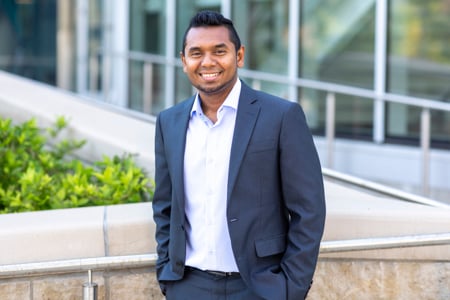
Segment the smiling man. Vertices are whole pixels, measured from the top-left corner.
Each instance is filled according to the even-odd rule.
[[[162,112],[157,119],[155,141],[155,190],[153,204],[158,256],[157,275],[162,291],[168,300],[195,299],[229,299],[242,300],[263,299],[278,300],[289,299],[296,300],[305,298],[310,287],[316,264],[325,218],[325,203],[320,163],[301,107],[297,104],[250,88],[238,78],[238,68],[243,67],[245,50],[231,21],[218,13],[205,11],[195,15],[185,33],[181,55],[184,71],[198,93],[185,101]]]

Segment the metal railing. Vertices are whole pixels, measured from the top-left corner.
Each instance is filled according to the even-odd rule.
[[[84,272],[88,272],[88,281],[82,285],[82,290],[83,300],[98,300],[98,285],[92,279],[92,271],[138,268],[151,268],[155,266],[157,258],[157,254],[143,254],[141,255],[115,256],[77,259],[45,262],[30,263],[10,265],[0,265],[0,279],[33,276],[43,276],[57,274],[79,273]],[[387,237],[372,238],[332,241],[322,241],[320,248],[320,253],[325,254],[354,251],[389,249],[412,247],[418,247],[444,245],[450,245],[450,233],[437,233],[435,234],[411,235],[407,236]],[[450,261],[449,257],[443,261]]]
[[[429,195],[430,189],[430,155],[431,133],[431,117],[430,110],[450,112],[450,103],[441,102],[422,98],[386,93],[379,95],[373,90],[364,89],[300,78],[293,80],[286,76],[248,70],[240,70],[241,74],[254,80],[259,80],[285,84],[294,85],[299,88],[305,88],[314,89],[319,91],[326,92],[326,108],[325,135],[327,143],[327,157],[326,166],[333,169],[334,163],[334,149],[336,122],[335,120],[336,108],[336,94],[340,94],[359,97],[375,103],[379,99],[384,102],[397,103],[421,108],[420,137],[420,144],[422,155],[421,169],[422,179],[422,195]]]
[[[406,236],[386,237],[370,238],[334,241],[326,241],[321,243],[320,253],[335,253],[353,251],[375,250],[414,247],[432,246],[441,245],[450,245],[450,232],[448,233],[438,233],[434,234],[412,235]],[[450,261],[449,257],[447,261]]]
[[[336,84],[301,78],[294,78],[290,76],[243,69],[239,69],[240,76],[253,80],[253,86],[259,86],[261,81],[271,82],[286,85],[297,88],[308,88],[326,93],[326,112],[325,135],[327,146],[327,160],[325,163],[326,167],[333,168],[334,164],[334,149],[336,125],[336,95],[339,94],[351,96],[355,96],[368,101],[372,101],[377,108],[384,107],[385,103],[395,103],[421,108],[420,132],[421,162],[420,166],[422,175],[421,182],[422,195],[427,196],[430,191],[430,155],[431,133],[431,115],[430,110],[450,112],[450,103],[421,98],[388,93],[381,93],[371,89],[367,89]],[[143,86],[142,100],[144,113],[151,113],[154,100],[152,92],[152,85],[155,65],[165,66],[165,68],[179,68],[182,66],[180,60],[175,58],[168,58],[164,56],[144,53],[140,52],[131,51],[125,54],[107,53],[108,59],[119,59],[131,62],[142,62]],[[383,142],[384,137],[373,137],[375,143]],[[99,53],[97,58],[99,58],[105,53]],[[173,99],[167,100],[172,104]],[[384,122],[382,119],[378,122]],[[93,75],[95,78],[98,74]]]
[[[42,262],[7,265],[0,265],[0,279],[33,276],[87,272],[94,270],[98,271],[107,270],[154,267],[158,256],[154,253],[148,254],[121,256],[115,256],[88,258]],[[420,247],[442,245],[450,245],[450,232],[448,233],[441,233],[385,237],[369,238],[345,240],[329,241],[322,241],[320,248],[320,253],[336,253],[354,251],[400,248],[413,247]]]
[[[441,202],[417,195],[409,193],[393,188],[380,184],[345,174],[326,168],[322,168],[322,174],[326,177],[354,185],[354,186],[369,190],[399,199],[424,205],[432,206],[434,207],[450,209],[450,205],[445,203]]]
[[[52,261],[5,265],[0,265],[0,279],[7,278],[37,276],[44,274],[78,273],[87,272],[90,270],[111,270],[123,268],[133,268],[150,267],[155,266],[157,255],[155,254],[144,254],[140,255],[118,256],[111,256],[88,258]]]

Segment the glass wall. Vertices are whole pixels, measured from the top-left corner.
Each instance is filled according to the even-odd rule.
[[[392,93],[446,102],[450,102],[450,2],[441,0],[420,1],[416,0],[390,0],[389,37],[387,80],[388,91]],[[420,109],[402,104],[387,104],[387,137],[391,140],[417,143],[420,129]],[[448,143],[450,138],[450,113],[435,111],[431,111],[432,117],[432,137],[435,144]]]
[[[319,89],[294,85],[300,79],[371,91],[376,88],[375,82],[384,82],[387,89],[376,92],[450,102],[450,5],[448,0],[387,0],[387,19],[380,22],[377,0],[170,0],[126,0],[28,1],[0,0],[0,40],[10,42],[0,44],[0,68],[18,74],[80,92],[115,104],[124,103],[127,108],[154,115],[163,109],[192,95],[194,91],[182,70],[179,58],[184,31],[192,15],[205,9],[223,12],[232,18],[246,48],[245,66],[241,76],[250,86],[302,103],[309,123],[315,134],[324,134],[326,117],[325,111],[327,94]],[[418,144],[421,108],[385,101],[384,109],[378,110],[374,120],[374,99],[341,93],[336,93],[336,135],[345,138],[374,140],[374,131],[381,132],[387,142]],[[433,146],[450,147],[450,113],[431,110]],[[376,43],[380,28],[386,28],[386,61],[375,61],[380,49]],[[375,66],[386,66],[386,72],[377,77]],[[119,93],[115,103],[108,95]]]
[[[129,47],[130,51],[148,54],[161,55],[165,55],[166,51],[166,7],[164,1],[154,0],[136,0],[130,2],[130,14]],[[153,64],[140,60],[131,60],[129,64],[129,78],[128,93],[129,97],[128,102],[131,109],[151,114],[154,114],[161,110],[165,107],[164,101],[165,97],[164,85],[165,71],[164,66],[159,64]]]
[[[166,18],[166,9],[164,1],[156,0],[135,0],[130,2],[130,28],[129,37],[130,43],[129,47],[130,51],[137,51],[154,54],[165,55],[166,36],[165,32],[166,32],[165,22]]]
[[[284,75],[288,75],[288,48],[290,42],[296,43],[299,41],[289,41],[289,0],[268,0],[264,1],[246,0],[234,0],[232,3],[232,18],[246,51],[245,58],[245,68],[252,70],[272,73]],[[257,88],[270,93],[274,93],[282,97],[288,98],[288,85],[267,81],[258,81],[254,82],[251,78],[243,78],[250,84]]]
[[[322,81],[369,89],[373,89],[374,81],[374,73],[375,7],[376,1],[372,0],[363,1],[351,0],[324,0],[322,1],[302,1],[301,12],[301,30],[300,77]],[[336,135],[341,137],[362,138],[371,138],[373,134],[373,101],[353,96],[343,95],[336,95]],[[313,89],[301,89],[301,97],[313,131],[317,134],[324,134],[325,122],[325,102],[326,94]]]
[[[0,0],[0,69],[43,82],[56,85],[56,47],[57,13],[56,0],[38,1],[28,1]]]
[[[103,58],[104,45],[104,41],[106,34],[104,20],[106,19],[101,15],[105,8],[103,5],[103,1],[99,0],[90,0],[85,2],[88,6],[86,20],[87,25],[86,28],[87,41],[85,50],[88,58],[86,63],[88,67],[86,87],[91,95],[96,95],[104,89],[104,75],[102,71],[105,61]],[[78,85],[78,90],[81,88]],[[81,57],[77,59],[82,59]]]

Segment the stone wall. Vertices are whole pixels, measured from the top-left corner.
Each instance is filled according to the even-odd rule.
[[[409,300],[417,299],[426,300],[443,300],[450,299],[450,262],[440,262],[409,260],[380,260],[346,259],[333,259],[321,258],[317,267],[313,285],[307,300],[332,300],[339,299],[352,300],[398,300],[402,299]]]
[[[0,299],[5,300],[76,300],[83,299],[83,284],[88,282],[87,273],[72,273],[66,274],[40,276],[0,280]],[[150,268],[142,269],[126,269],[114,271],[93,272],[93,281],[98,285],[97,290],[98,300],[136,300],[163,299],[156,281],[154,269]]]
[[[443,300],[450,299],[450,263],[417,261],[377,260],[356,260],[320,258],[314,279],[314,283],[307,299],[311,300],[344,299],[384,300],[400,299]],[[51,275],[41,277],[34,277],[0,280],[0,300],[75,300],[82,299],[83,294],[82,287],[87,281],[87,274],[83,273]],[[93,280],[98,286],[98,300],[161,300],[165,298],[160,293],[153,268],[126,269],[114,271],[101,271],[93,273]]]

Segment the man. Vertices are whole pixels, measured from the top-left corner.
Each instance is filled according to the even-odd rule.
[[[181,57],[184,71],[192,84],[198,91],[197,95],[161,113],[156,123],[155,152],[156,167],[155,176],[156,186],[153,202],[158,257],[157,276],[166,299],[243,299],[297,300],[305,298],[310,286],[315,268],[324,224],[325,206],[321,167],[303,112],[299,105],[252,89],[238,79],[237,69],[244,65],[244,49],[231,21],[214,12],[199,12],[192,20],[185,34]]]

